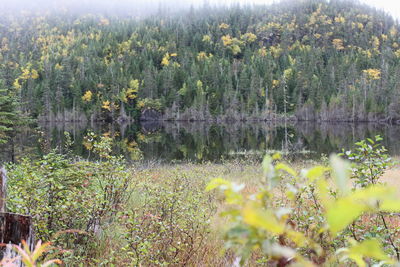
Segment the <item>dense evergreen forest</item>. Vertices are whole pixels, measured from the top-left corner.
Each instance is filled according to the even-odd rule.
[[[280,118],[285,115],[298,120],[349,121],[400,121],[400,26],[391,16],[356,2],[312,0],[283,2],[266,6],[237,6],[214,8],[208,5],[178,14],[166,14],[161,11],[156,15],[140,19],[135,16],[94,14],[80,15],[65,12],[36,15],[32,13],[10,14],[6,12],[0,16],[0,71],[1,87],[18,96],[22,113],[48,121],[106,121],[154,118],[169,120],[266,120]]]

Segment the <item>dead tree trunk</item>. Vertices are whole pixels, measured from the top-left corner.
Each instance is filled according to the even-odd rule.
[[[0,170],[0,212],[2,213],[6,212],[6,199],[7,195],[6,193],[7,179],[7,175],[6,171],[4,167],[3,166]]]
[[[7,175],[6,171],[3,166],[0,170],[0,245],[0,260],[4,257],[13,257],[13,255],[6,255],[7,250],[6,245],[11,244],[20,245],[22,240],[25,240],[30,247],[32,247],[33,241],[32,219],[30,216],[26,216],[18,214],[6,212],[6,198],[7,194],[6,190],[7,186]]]

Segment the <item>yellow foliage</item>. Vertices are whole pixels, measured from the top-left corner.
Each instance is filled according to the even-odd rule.
[[[170,55],[167,53],[166,53],[162,60],[161,65],[166,66],[170,65],[169,64]]]
[[[219,29],[228,29],[230,26],[229,25],[225,23],[221,23],[219,26]]]
[[[82,95],[82,100],[86,102],[90,102],[92,98],[93,93],[89,90],[88,91],[87,90],[83,96]]]
[[[262,26],[262,30],[275,29],[281,29],[282,27],[283,26],[279,23],[273,22],[271,22],[267,24],[263,27]]]
[[[365,55],[369,58],[371,58],[373,54],[372,53],[370,50],[362,50],[361,53]]]
[[[197,88],[202,88],[203,86],[203,84],[201,80],[198,80],[196,84],[197,86]]]
[[[236,38],[231,38],[231,36],[229,35],[224,35],[226,36],[222,36],[221,38],[224,46],[229,47],[233,54],[236,55],[241,52],[241,48],[240,47],[243,43],[243,41],[239,40]]]
[[[223,45],[226,46],[230,46],[232,43],[233,42],[231,36],[229,35],[224,35],[226,36],[222,36]]]
[[[257,36],[255,34],[251,33],[245,33],[245,34],[241,36],[241,39],[249,43],[252,43],[256,41],[257,40]]]
[[[265,47],[263,47],[259,49],[258,52],[259,55],[265,57],[267,55],[267,51]]]
[[[293,69],[289,68],[285,70],[284,71],[284,78],[286,79],[290,79],[293,75]]]
[[[19,77],[17,80],[16,78],[13,84],[13,87],[16,89],[20,89],[21,88],[21,84],[19,82]]]
[[[399,49],[394,52],[394,53],[397,58],[400,58],[400,49]]]
[[[172,66],[175,68],[179,68],[181,65],[177,62],[173,62]]]
[[[102,108],[107,110],[110,111],[111,111],[110,101],[106,100],[107,101],[103,101],[102,106]]]
[[[365,69],[367,70],[363,70],[363,72],[367,77],[370,80],[379,80],[381,77],[381,71],[378,69]]]
[[[21,67],[22,73],[19,77],[19,79],[26,80],[31,79],[35,79],[39,78],[39,76],[38,72],[34,69],[32,69],[31,64],[26,64],[28,65],[24,68],[22,68]]]
[[[281,54],[283,50],[282,49],[279,44],[276,46],[271,46],[270,48],[271,54],[275,57],[273,58],[278,58]]]
[[[380,42],[378,37],[374,36],[373,35],[371,42],[374,47],[374,48],[378,49],[380,45]]]
[[[126,97],[129,99],[135,99],[137,96],[137,90],[130,88],[128,88],[126,92]]]
[[[93,143],[89,141],[86,140],[85,139],[82,143],[87,150],[92,150],[93,146]]]
[[[136,80],[131,80],[129,83],[129,88],[125,89],[122,91],[120,96],[122,101],[126,103],[127,103],[129,99],[133,99],[137,98],[137,94],[139,89],[139,84],[140,84],[139,80],[135,79]]]
[[[266,210],[248,205],[242,210],[242,214],[244,222],[254,227],[260,228],[265,230],[271,233],[279,235],[284,233],[285,225],[278,221],[275,214],[270,210]]]
[[[28,68],[22,68],[22,75],[21,73],[20,78],[26,80],[30,78],[30,72]]]
[[[265,95],[266,91],[265,93],[265,88],[260,88],[259,94],[263,97],[265,97],[266,93]]]
[[[204,35],[202,41],[205,42],[211,42],[211,37],[208,35]]]
[[[366,21],[370,20],[370,16],[366,14],[358,14],[356,17],[365,21]]]
[[[333,39],[332,43],[336,50],[343,50],[344,48],[343,44],[343,40],[341,39]]]
[[[344,17],[339,15],[338,17],[334,17],[336,18],[334,19],[336,23],[340,23],[344,24],[345,22],[346,21]]]
[[[58,62],[55,66],[55,69],[58,70],[62,70],[63,69],[63,65],[62,67]]]
[[[382,246],[377,239],[367,239],[359,243],[354,240],[350,240],[351,247],[347,249],[340,251],[342,253],[338,254],[344,259],[350,259],[357,263],[358,266],[363,267],[368,266],[363,259],[367,256],[373,258],[377,260],[384,261],[389,264],[391,260],[385,253]]]
[[[39,76],[38,72],[34,69],[32,69],[31,72],[30,78],[35,79],[37,79]]]
[[[272,87],[274,88],[278,86],[279,86],[280,82],[279,80],[273,80],[272,83]]]
[[[352,29],[358,28],[356,29],[363,30],[364,26],[362,23],[358,22],[353,22],[351,23]]]
[[[199,61],[208,59],[207,53],[202,51],[203,52],[199,52],[197,56],[197,60],[199,60]]]
[[[129,84],[130,88],[132,88],[134,90],[138,90],[139,88],[139,80],[137,79],[133,80],[131,80]]]

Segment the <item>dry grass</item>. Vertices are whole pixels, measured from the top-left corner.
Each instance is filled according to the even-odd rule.
[[[203,187],[210,181],[215,178],[221,178],[239,183],[247,185],[243,190],[243,194],[252,194],[258,191],[261,186],[264,186],[263,172],[260,163],[254,162],[226,162],[222,164],[209,163],[203,164],[197,164],[161,165],[139,171],[136,174],[138,181],[156,183],[161,183],[171,177],[186,177],[197,180],[190,186]],[[235,259],[234,254],[224,250],[223,232],[228,226],[227,219],[219,217],[218,214],[226,208],[222,198],[217,198],[217,207],[211,223],[211,232],[205,244],[204,254],[193,257],[193,262],[196,262],[196,266],[231,266]],[[382,181],[395,188],[400,196],[400,164],[396,164],[383,175]],[[316,164],[315,162],[293,162],[289,164],[297,170],[309,167]],[[368,225],[375,223],[378,218],[368,216],[364,216],[360,219]],[[389,225],[400,227],[400,219],[389,217],[387,219]],[[249,260],[249,266],[256,266],[257,256],[255,253],[254,258]],[[284,197],[283,191],[277,192],[276,197]],[[310,199],[309,205],[313,204]]]
[[[394,187],[399,193],[400,196],[400,164],[396,164],[396,165],[391,168],[392,169],[387,170],[381,179],[381,180],[390,186]]]

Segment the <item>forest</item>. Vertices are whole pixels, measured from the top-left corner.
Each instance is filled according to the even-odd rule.
[[[65,266],[306,266],[400,266],[400,163],[400,144],[398,140],[400,116],[400,24],[391,15],[356,1],[344,0],[283,1],[267,5],[212,5],[206,1],[203,5],[186,8],[147,10],[145,14],[125,12],[121,6],[118,12],[75,12],[62,8],[56,11],[4,9],[0,13],[0,266],[10,267]],[[12,156],[3,159],[3,152]]]
[[[279,119],[283,116],[296,120],[347,121],[384,121],[397,122],[400,118],[398,86],[400,49],[399,44],[399,25],[390,15],[357,2],[312,0],[314,1],[282,2],[267,6],[237,6],[214,8],[208,5],[177,14],[159,11],[156,15],[140,18],[127,15],[72,14],[67,12],[45,14],[41,13],[3,14],[0,19],[1,46],[0,51],[0,71],[1,87],[16,95],[21,104],[21,112],[42,121],[123,121],[139,119],[227,121]]]

